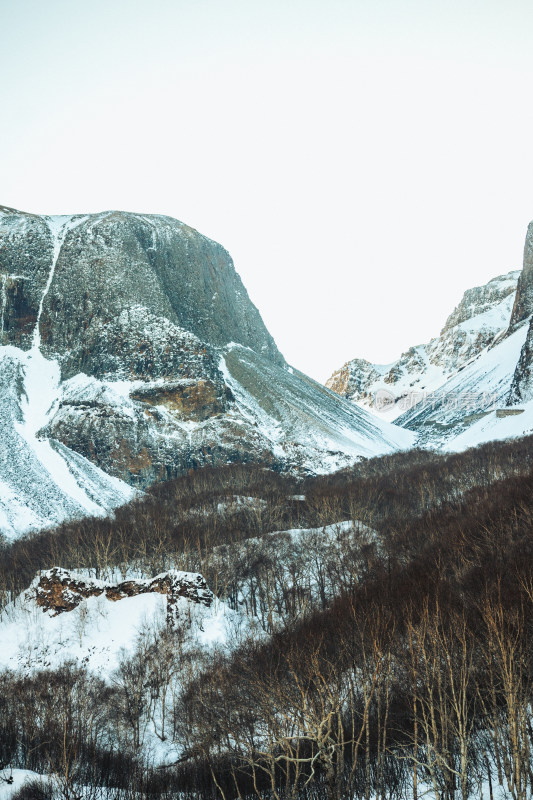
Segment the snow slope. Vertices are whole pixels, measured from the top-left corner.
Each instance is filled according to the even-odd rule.
[[[41,775],[30,770],[22,769],[17,769],[5,768],[0,771],[0,800],[9,800],[24,786],[29,783],[40,780],[44,781],[48,780],[48,776]]]
[[[220,363],[220,368],[235,398],[238,414],[256,428],[280,458],[289,456],[305,470],[315,473],[323,473],[344,467],[361,457],[370,457],[412,447],[415,436],[377,418],[345,401],[340,402],[333,392],[292,368],[282,370],[268,362],[253,351],[231,343],[226,349]]]
[[[461,432],[449,438],[443,445],[443,449],[450,451],[461,451],[494,440],[501,440],[533,434],[533,401],[528,401],[527,403],[512,407],[491,411]]]
[[[396,425],[412,431],[416,437],[416,444],[450,450],[461,450],[487,441],[525,435],[532,431],[530,397],[526,390],[531,370],[531,336],[528,332],[528,318],[510,327],[520,273],[515,271],[494,279],[484,286],[468,290],[448,319],[440,335],[427,344],[411,348],[394,364],[385,366],[373,365],[358,359],[350,362],[332,376],[328,384],[358,405],[370,409],[378,418],[392,420]]]
[[[154,592],[149,592],[113,601],[103,595],[87,597],[71,611],[57,613],[52,609],[46,610],[38,605],[36,597],[39,575],[30,587],[4,609],[0,616],[0,636],[2,643],[0,654],[0,668],[8,668],[27,674],[43,669],[55,669],[66,661],[76,661],[108,681],[122,658],[131,656],[143,631],[164,629],[166,625],[167,607],[167,595]],[[175,611],[176,617],[190,647],[210,648],[218,644],[224,646],[229,638],[229,631],[236,614],[216,599],[209,607],[192,602],[188,598],[179,597]],[[69,571],[69,575],[95,588],[102,588],[109,584],[89,578],[83,572]],[[187,577],[191,573],[175,573]]]
[[[0,374],[3,390],[0,400],[0,419],[2,427],[2,446],[0,453],[0,532],[9,538],[75,517],[107,514],[111,509],[132,499],[135,493],[125,483],[107,475],[97,467],[59,443],[39,436],[39,432],[46,424],[57,403],[60,380],[60,370],[57,361],[45,359],[41,351],[40,325],[44,300],[49,290],[64,237],[79,222],[71,217],[46,217],[53,242],[53,255],[48,276],[40,302],[29,352],[13,346],[0,346]]]
[[[136,492],[125,483],[108,475],[84,458],[53,439],[40,438],[39,431],[53,411],[59,389],[59,370],[57,364],[46,360],[37,348],[25,353],[15,347],[0,347],[0,378],[3,388],[0,398],[0,420],[2,444],[0,451],[0,533],[10,538],[76,517],[107,514],[114,508],[132,499]]]
[[[433,392],[428,394],[397,419],[397,424],[417,432],[419,443],[442,444],[447,443],[447,449],[461,449],[462,445],[471,446],[493,438],[506,438],[496,433],[497,429],[510,430],[509,417],[497,416],[507,414],[510,410],[507,401],[516,365],[527,334],[527,325],[523,325],[511,335],[502,339],[494,346],[483,351]],[[486,428],[486,422],[481,425],[485,415],[493,415],[494,423],[491,429],[495,435],[476,440],[475,435]],[[521,424],[516,414],[513,430],[520,430]],[[470,431],[469,436],[464,435],[466,430]]]

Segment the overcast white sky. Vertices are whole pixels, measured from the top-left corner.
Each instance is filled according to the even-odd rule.
[[[527,0],[123,0],[0,0],[0,204],[46,214],[120,209],[176,216],[227,247],[251,296],[288,361],[321,381],[352,356],[389,363],[404,349],[435,336],[465,289],[521,265],[525,229],[533,214],[533,2]]]

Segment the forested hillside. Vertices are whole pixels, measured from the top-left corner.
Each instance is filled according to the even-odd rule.
[[[2,670],[0,700],[0,777],[6,780],[17,767],[56,777],[55,789],[62,797],[271,798],[419,797],[428,790],[438,798],[479,796],[479,788],[521,800],[531,792],[533,730],[529,721],[533,691],[533,481],[530,438],[449,455],[415,451],[369,460],[335,475],[299,480],[252,465],[202,470],[158,486],[133,503],[117,510],[114,519],[87,519],[7,544],[0,550]],[[105,631],[106,608],[133,610],[139,596],[113,603],[108,599],[75,599],[68,610],[38,601],[27,589],[37,572],[62,566],[80,587],[159,576],[201,572],[213,594],[200,614],[183,598],[175,619],[146,615],[107,668],[97,667],[98,631]],[[28,640],[16,650],[10,631],[20,629],[23,618]],[[46,639],[59,620],[62,626],[59,639]],[[68,620],[76,620],[69,640]],[[43,797],[53,796],[43,783]]]

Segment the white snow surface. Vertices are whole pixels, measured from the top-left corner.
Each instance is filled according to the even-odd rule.
[[[60,394],[60,369],[57,361],[46,359],[41,351],[40,321],[46,296],[50,288],[63,241],[68,232],[84,221],[87,217],[57,216],[44,218],[51,232],[53,243],[53,255],[48,277],[40,301],[30,351],[25,351],[13,346],[0,346],[0,374],[4,388],[3,395],[0,399],[0,421],[2,433],[2,447],[0,453],[0,468],[3,478],[0,482],[0,533],[9,538],[59,523],[64,520],[89,515],[106,515],[115,507],[133,499],[136,492],[123,482],[108,475],[78,454],[71,451],[60,443],[40,436],[39,431],[45,426],[58,405]]]
[[[54,361],[47,360],[35,346],[25,356],[23,363],[25,396],[22,401],[23,423],[15,423],[15,428],[33,451],[39,461],[65,493],[83,508],[87,514],[97,515],[103,512],[102,507],[89,497],[70,470],[68,464],[57,451],[52,448],[50,441],[37,438],[38,431],[46,425],[50,412],[55,404],[59,386],[59,365]]]
[[[136,493],[126,484],[107,475],[103,471],[59,443],[40,437],[39,432],[46,424],[57,406],[60,393],[60,369],[57,361],[46,359],[40,351],[39,323],[43,300],[49,287],[51,276],[42,297],[30,351],[24,351],[12,346],[0,347],[0,373],[3,367],[22,384],[22,395],[17,393],[13,384],[4,396],[3,462],[10,461],[11,468],[2,472],[12,476],[13,482],[0,481],[0,532],[10,538],[57,523],[69,518],[87,515],[105,515],[115,507],[132,499]],[[54,218],[57,227],[64,235],[72,218]],[[58,257],[62,237],[57,236],[54,259]],[[21,459],[23,463],[17,470],[16,465]]]
[[[152,591],[115,601],[108,600],[104,595],[87,597],[72,611],[56,614],[37,605],[35,598],[35,586],[37,578],[30,587],[4,609],[0,616],[0,668],[8,668],[26,674],[45,669],[55,669],[66,661],[75,661],[106,680],[111,680],[111,676],[124,656],[132,655],[140,635],[145,628],[162,629],[166,624],[167,599],[165,595]],[[199,647],[210,651],[215,646],[225,647],[230,638],[230,631],[235,625],[236,613],[216,598],[209,608],[180,596],[177,605],[178,623],[185,633],[185,647]],[[106,586],[105,582],[88,579],[83,573],[69,570],[69,574],[95,586]],[[196,577],[190,573],[181,573],[186,577]]]
[[[89,515],[105,515],[118,506],[133,499],[137,492],[125,483],[110,476],[78,454],[58,442],[40,437],[39,431],[46,423],[57,404],[60,391],[60,374],[57,362],[46,359],[37,347],[25,352],[13,346],[0,347],[0,374],[4,388],[0,401],[0,420],[2,435],[2,447],[0,451],[0,533],[9,538],[14,538],[28,531],[41,529],[68,519]]]
[[[533,400],[524,404],[508,407],[505,411],[518,413],[499,418],[494,410],[445,443],[443,449],[447,451],[461,451],[490,441],[510,439],[533,434]]]
[[[5,768],[0,771],[0,800],[9,800],[27,783],[39,780],[47,780],[47,776],[42,775],[26,769],[15,769]]]

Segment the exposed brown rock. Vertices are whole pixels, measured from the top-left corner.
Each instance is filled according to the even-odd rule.
[[[55,567],[41,574],[33,583],[30,591],[34,591],[37,605],[45,611],[52,610],[54,616],[74,610],[84,599],[91,597],[105,596],[107,600],[115,602],[125,598],[147,593],[157,593],[167,596],[167,624],[173,625],[177,618],[177,603],[179,598],[183,597],[194,603],[210,607],[213,601],[213,595],[201,574],[182,572],[173,570],[146,580],[131,580],[113,584],[81,577],[61,568]]]
[[[138,400],[153,406],[164,406],[168,411],[176,413],[182,418],[188,420],[201,421],[224,412],[226,408],[225,398],[221,397],[220,386],[209,380],[199,380],[176,385],[166,388],[154,388],[134,392],[130,395],[133,400]]]
[[[111,454],[112,460],[120,467],[127,470],[130,475],[137,475],[143,471],[148,470],[152,464],[152,459],[145,446],[137,453],[132,452],[127,442],[124,439],[117,443],[115,450]]]

